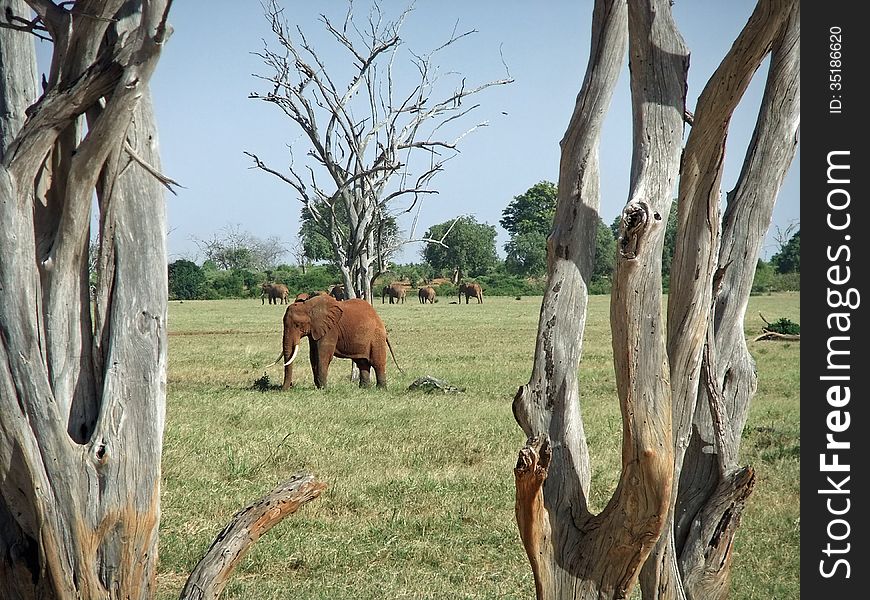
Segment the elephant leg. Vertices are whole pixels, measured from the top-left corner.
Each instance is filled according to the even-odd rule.
[[[388,350],[386,340],[382,340],[380,343],[375,342],[370,351],[370,355],[368,361],[374,369],[378,388],[385,389],[387,386],[386,367],[388,356]]]
[[[309,357],[313,376],[316,387],[321,387],[318,385],[319,377],[319,362],[317,344],[310,340],[309,341]]]
[[[327,378],[329,366],[333,358],[335,348],[335,344],[321,343],[316,342],[312,344],[310,339],[309,343],[317,348],[317,367],[315,377],[315,384],[317,388],[325,389],[327,386]]]
[[[354,362],[359,370],[359,388],[368,388],[371,384],[370,378],[371,364],[367,359],[355,359]]]
[[[377,387],[382,389],[386,389],[387,385],[385,362],[378,364],[373,364],[374,369],[377,383]]]

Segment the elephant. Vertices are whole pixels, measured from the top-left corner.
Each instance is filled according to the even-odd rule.
[[[286,390],[293,386],[292,364],[297,355],[301,338],[309,337],[309,356],[316,388],[326,388],[329,365],[334,357],[352,359],[360,370],[359,387],[370,386],[370,370],[374,368],[378,388],[386,388],[387,383],[386,374],[387,350],[392,355],[394,362],[398,365],[383,322],[371,304],[361,299],[352,299],[340,302],[329,295],[316,295],[304,301],[294,302],[287,307],[283,320],[283,335],[282,354],[284,365],[284,379],[282,388]]]
[[[265,304],[267,297],[270,304],[288,304],[290,292],[287,286],[283,284],[271,283],[262,283],[262,291],[261,296],[262,304]]]
[[[338,284],[333,286],[329,292],[329,295],[336,299],[340,301],[347,300],[349,296],[345,287],[343,284]]]
[[[465,294],[466,298],[466,304],[468,304],[470,297],[475,297],[480,305],[483,301],[483,294],[481,286],[477,283],[471,282],[473,283],[460,283],[458,288],[459,302],[461,305],[462,295]]]
[[[430,303],[434,303],[436,295],[436,292],[434,288],[430,286],[426,286],[419,289],[418,294],[419,301],[424,304],[428,301]]]
[[[382,305],[388,295],[390,299],[388,303],[393,304],[395,299],[395,304],[404,303],[406,294],[405,287],[398,283],[394,283],[389,285],[384,286],[382,290]]]

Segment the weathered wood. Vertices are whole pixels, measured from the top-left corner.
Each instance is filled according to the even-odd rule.
[[[780,334],[782,333],[768,331],[756,337],[753,341],[766,341],[770,340],[785,341],[800,341],[800,334]]]
[[[696,490],[682,497],[696,499],[677,503],[683,484],[692,489],[691,480],[700,476],[699,472],[683,473],[685,456],[690,449],[697,415],[704,414],[708,442],[715,442],[716,432],[710,406],[723,415],[722,420],[734,428],[734,414],[714,396],[704,396],[707,402],[698,403],[699,392],[705,385],[702,379],[702,354],[705,344],[717,345],[719,340],[707,334],[713,313],[714,291],[722,291],[726,285],[721,278],[731,270],[741,271],[742,276],[753,273],[757,253],[752,256],[750,263],[740,260],[738,266],[720,260],[720,240],[719,193],[728,127],[731,116],[755,72],[769,51],[795,3],[790,0],[760,0],[748,22],[700,96],[683,158],[679,191],[678,232],[671,272],[670,298],[668,304],[668,354],[673,392],[675,475],[677,480],[668,517],[668,535],[662,537],[645,567],[641,580],[644,598],[656,599],[708,598],[705,592],[697,596],[684,585],[686,565],[678,561],[691,521],[699,512]],[[732,308],[731,321],[741,327],[749,292]],[[727,371],[718,363],[708,371],[724,378]],[[704,465],[707,473],[720,472],[719,464]],[[719,458],[736,457],[736,451],[729,450],[720,454]],[[704,577],[694,577],[695,581],[708,580]],[[708,351],[715,356],[715,348]]]
[[[54,56],[45,91],[37,103],[37,90],[11,100],[27,109],[28,120],[12,122],[4,110],[0,173],[0,282],[4,300],[0,305],[0,532],[0,597],[60,599],[94,598],[127,599],[151,598],[155,592],[162,442],[166,385],[166,297],[165,210],[161,184],[138,164],[123,170],[124,145],[129,144],[152,165],[158,165],[157,141],[147,85],[166,37],[167,1],[83,1],[73,4],[31,3],[54,39]],[[92,323],[87,262],[91,204],[96,191],[101,209],[101,243],[115,258],[99,273],[100,318]],[[3,30],[0,43],[21,49],[33,43],[25,32]],[[31,72],[35,63],[21,56],[13,66]],[[2,86],[0,96],[10,101],[12,87]],[[19,2],[5,6],[30,16]],[[85,113],[89,116],[86,135],[82,135]]]
[[[533,374],[529,384],[520,389],[514,401],[514,414],[530,441],[521,453],[516,470],[517,521],[535,575],[537,598],[628,598],[634,585],[642,562],[660,534],[670,494],[672,467],[669,394],[663,330],[658,321],[661,310],[661,256],[667,215],[678,173],[683,127],[687,54],[666,2],[601,2],[596,2],[593,20],[593,44],[586,78],[562,147],[558,201],[553,231],[548,241],[548,282],[542,306]],[[591,275],[598,204],[597,147],[601,119],[609,101],[629,31],[635,134],[631,195],[623,215],[619,260],[611,306],[619,399],[623,415],[623,470],[615,493],[601,515],[588,512],[589,463],[579,406],[576,374],[581,350],[587,296],[586,283]]]
[[[263,497],[237,512],[216,538],[190,575],[180,595],[180,600],[214,600],[218,598],[236,567],[249,549],[262,535],[286,517],[294,513],[304,504],[317,498],[327,485],[309,474],[297,474]]]

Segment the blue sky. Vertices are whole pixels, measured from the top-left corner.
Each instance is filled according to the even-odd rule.
[[[203,260],[193,239],[204,239],[230,225],[263,237],[277,236],[289,245],[297,233],[300,204],[292,187],[254,168],[244,151],[254,152],[280,170],[287,162],[287,144],[293,144],[297,162],[306,150],[297,127],[273,107],[248,98],[249,93],[265,89],[252,74],[268,72],[253,53],[263,48],[264,38],[277,50],[259,0],[214,0],[204,14],[201,2],[175,2],[170,16],[174,31],[152,80],[164,173],[183,184],[177,196],[168,195],[170,261],[180,258]],[[408,48],[422,53],[446,41],[458,20],[460,30],[477,29],[478,33],[459,42],[437,60],[442,69],[459,71],[473,84],[504,77],[501,52],[515,83],[488,90],[476,98],[482,104],[464,123],[465,129],[484,119],[490,123],[462,140],[459,153],[431,183],[439,193],[424,200],[418,232],[463,213],[497,226],[499,254],[508,236],[497,224],[507,203],[541,180],[557,181],[560,140],[564,133],[587,65],[592,2],[551,1],[532,3],[513,0],[418,0],[400,35]],[[750,15],[754,1],[680,0],[673,7],[675,18],[691,52],[688,103],[692,111],[699,93]],[[626,66],[604,127],[601,147],[602,217],[609,224],[626,204],[631,153],[631,115]],[[767,71],[764,64],[734,116],[729,134],[722,192],[734,187],[755,120]],[[313,45],[323,38],[318,16],[322,11],[340,22],[347,5],[341,0],[319,1],[283,0],[286,16],[305,31]],[[763,255],[768,258],[776,249],[773,233],[799,221],[799,158],[798,154],[779,197]],[[397,262],[419,262],[421,244],[405,245]],[[322,51],[327,66],[347,61],[332,45]],[[388,15],[398,14],[408,3],[388,0],[381,4]],[[403,218],[399,225],[408,228],[411,218]]]

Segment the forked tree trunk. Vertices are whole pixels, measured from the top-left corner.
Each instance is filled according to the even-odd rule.
[[[514,414],[530,441],[516,464],[517,518],[523,543],[533,568],[538,598],[626,598],[632,592],[641,566],[663,529],[672,481],[671,407],[661,314],[661,257],[666,221],[678,175],[684,115],[687,54],[665,1],[631,2],[627,13],[624,3],[600,1],[595,6],[589,69],[562,147],[557,212],[548,245],[548,283],[542,307],[533,375],[528,385],[520,389],[514,401]],[[623,214],[618,263],[611,308],[619,401],[623,415],[622,471],[616,491],[604,511],[596,515],[588,511],[589,464],[579,407],[576,373],[579,362],[587,292],[586,283],[591,275],[598,212],[597,147],[600,125],[622,61],[626,27],[629,35],[635,139],[630,197]]]
[[[682,517],[674,523],[679,568],[687,598],[716,600],[726,597],[729,588],[732,549],[747,497],[751,493],[754,477],[751,467],[739,467],[737,461],[743,429],[757,387],[755,363],[749,352],[744,333],[744,318],[757,262],[780,187],[795,154],[800,116],[799,53],[800,22],[799,3],[794,2],[791,14],[774,43],[766,87],[756,127],[735,189],[728,194],[728,204],[723,218],[722,237],[718,259],[719,282],[714,282],[714,314],[710,324],[698,400],[693,418],[692,432],[683,464],[676,511]]]
[[[54,54],[45,92],[36,104],[35,56],[31,33],[0,27],[0,235],[0,512],[0,598],[7,600],[149,599],[155,595],[162,441],[165,416],[167,349],[166,217],[162,185],[169,181],[159,173],[158,142],[148,83],[167,35],[168,0],[81,1],[74,3],[31,2],[54,42]],[[302,475],[253,505],[243,514],[242,536],[220,535],[185,589],[193,597],[219,593],[238,558],[268,528],[319,494],[324,484]],[[88,267],[91,209],[94,193],[99,207],[99,250],[93,294]],[[0,13],[20,26],[31,21],[28,5],[18,0],[0,0]]]
[[[565,169],[573,163],[589,166],[582,146],[563,145],[559,202],[549,246],[549,279],[541,315],[533,376],[514,400],[515,417],[530,439],[517,464],[517,521],[535,576],[537,598],[626,598],[642,569],[643,598],[721,598],[726,596],[732,540],[753,481],[751,470],[735,466],[740,435],[754,387],[754,370],[743,339],[743,317],[761,241],[768,226],[774,199],[793,156],[798,118],[797,65],[798,14],[795,1],[763,0],[702,95],[682,161],[680,151],[687,56],[672,21],[667,3],[629,2],[631,73],[635,136],[630,199],[623,212],[611,309],[615,371],[623,418],[622,473],[615,493],[600,516],[588,513],[588,459],[576,388],[576,372],[585,314],[585,271],[574,282],[559,274],[571,256],[576,270],[593,251],[594,236],[573,239],[574,245],[560,244],[564,231],[580,232],[585,215],[562,186],[586,181],[586,171]],[[773,43],[775,52],[762,112],[738,187],[729,200],[724,240],[719,250],[719,188],[728,121],[740,97]],[[671,272],[666,353],[663,338],[660,271],[663,231],[678,173],[680,178],[678,246]],[[613,50],[599,45],[604,3],[596,3],[589,73],[611,61]],[[565,139],[575,136],[595,144],[598,128],[573,119]],[[577,107],[597,98],[588,76]],[[559,307],[559,294],[582,301]]]
[[[30,33],[0,29],[0,51],[5,81],[0,91],[4,104],[29,108],[26,123],[17,111],[0,113],[3,133],[0,177],[0,283],[0,334],[0,598],[150,598],[154,593],[166,376],[166,225],[162,185],[149,171],[158,168],[156,135],[147,85],[165,39],[165,1],[78,2],[69,8],[51,3],[32,3],[56,43],[48,87],[37,105],[32,76],[34,64]],[[88,254],[91,202],[96,191],[100,205],[102,269],[97,282],[95,320],[91,319]],[[22,2],[2,0],[3,13],[29,18],[29,10]],[[78,134],[85,114],[89,117],[86,137]]]
[[[702,92],[684,153],[679,192],[677,239],[671,273],[671,292],[668,305],[668,353],[673,394],[675,477],[678,483],[696,477],[697,473],[683,473],[683,463],[693,429],[693,418],[700,410],[710,414],[710,405],[702,407],[697,402],[701,377],[702,355],[706,346],[708,353],[713,351],[713,341],[708,335],[714,291],[722,282],[722,276],[730,266],[718,264],[718,250],[720,239],[720,187],[728,127],[732,115],[756,71],[768,53],[794,3],[788,0],[761,0],[729,52]],[[691,516],[683,514],[685,503],[676,511],[679,486],[675,484],[666,531],[644,569],[642,586],[645,598],[691,598],[691,588],[685,583],[709,579],[705,566],[692,559],[699,571],[689,574],[680,568],[678,557],[686,542],[686,526],[701,513],[696,509]],[[750,471],[730,473],[726,486],[732,489],[734,497],[713,501],[702,525],[708,542],[721,534],[721,541],[731,540],[743,505],[755,478]],[[732,546],[727,544],[717,547],[701,550],[695,544],[689,553],[703,552],[716,571],[726,572]],[[708,592],[718,589],[715,596],[699,595],[696,600],[719,597],[727,592],[727,586],[701,585]],[[682,531],[674,520],[678,513],[684,526]],[[734,523],[726,522],[733,515]],[[748,299],[748,289],[742,307]],[[724,521],[714,518],[717,513]]]

